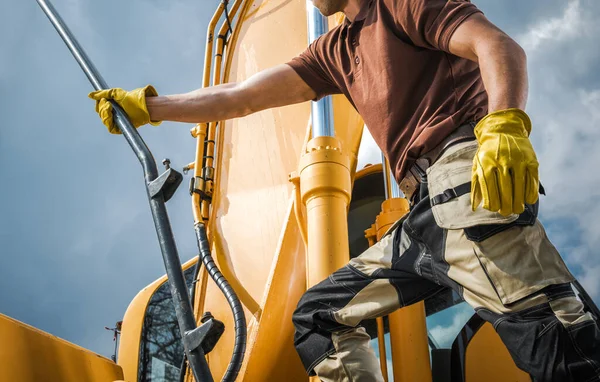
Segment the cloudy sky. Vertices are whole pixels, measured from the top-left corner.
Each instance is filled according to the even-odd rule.
[[[111,335],[102,328],[121,319],[130,301],[140,289],[164,273],[138,162],[123,138],[109,135],[96,117],[92,103],[86,96],[89,84],[34,0],[22,1],[0,0],[5,17],[0,25],[0,114],[3,120],[0,129],[0,248],[0,312],[107,356],[112,353]],[[531,81],[529,112],[534,123],[533,139],[541,164],[541,177],[548,194],[543,200],[541,215],[550,236],[567,260],[568,264],[595,297],[600,299],[600,257],[595,254],[600,245],[600,207],[597,203],[600,192],[600,51],[598,47],[600,4],[597,0],[474,0],[489,18],[519,41],[528,52]],[[55,5],[110,85],[132,89],[152,82],[162,94],[184,92],[200,86],[206,26],[218,0],[139,0],[117,1],[54,0]],[[191,161],[195,144],[189,135],[190,125],[165,123],[159,127],[145,127],[142,135],[158,160],[168,156],[177,168]],[[190,259],[196,252],[188,195],[180,190],[168,205],[182,260]],[[361,153],[362,163],[378,161],[379,153],[368,143]],[[443,336],[444,325],[434,329]]]

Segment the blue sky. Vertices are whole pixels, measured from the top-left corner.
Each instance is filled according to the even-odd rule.
[[[35,2],[0,0],[6,16],[0,26],[0,84],[2,125],[0,129],[0,217],[1,260],[0,271],[0,312],[105,355],[112,354],[111,334],[102,329],[122,318],[128,304],[138,291],[164,273],[138,162],[123,138],[108,134],[95,115],[92,101],[86,98],[90,85]],[[600,33],[600,3],[593,0],[474,0],[492,21],[516,38],[528,51],[531,80],[529,111],[534,123],[533,139],[541,164],[541,176],[549,195],[542,199],[542,219],[551,238],[595,298],[600,297],[600,260],[595,251],[600,245],[600,207],[597,203],[600,192],[600,89],[598,37]],[[153,83],[161,94],[185,92],[200,87],[206,26],[218,0],[142,0],[114,1],[54,0],[56,6],[109,84],[129,89]],[[158,160],[168,156],[177,168],[191,161],[195,145],[189,134],[190,125],[165,123],[158,127],[143,127],[142,135]],[[168,204],[182,260],[192,258],[196,252],[189,198],[182,188]],[[377,161],[379,154],[367,143],[361,153],[362,163]]]

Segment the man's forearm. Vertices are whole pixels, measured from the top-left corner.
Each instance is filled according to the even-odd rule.
[[[234,118],[243,116],[247,114],[241,102],[236,104],[235,97],[236,94],[235,89],[238,84],[230,83],[207,88],[199,89],[188,93],[173,95],[152,97],[148,97],[146,101],[151,121],[171,121],[197,123],[216,121]]]
[[[152,97],[146,99],[151,121],[172,121],[198,123],[228,120],[270,108],[284,106],[314,99],[316,94],[289,65],[282,64],[262,71],[241,82],[225,84],[196,90],[186,94]]]
[[[490,41],[483,41],[477,48],[477,53],[480,69],[489,100],[489,112],[512,108],[518,108],[524,110],[527,102],[528,92],[528,85],[527,62],[525,53],[520,46],[507,36],[505,38],[497,39]]]

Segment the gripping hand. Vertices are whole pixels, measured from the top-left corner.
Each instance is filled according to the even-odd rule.
[[[531,127],[531,122],[527,114],[519,109],[507,109],[490,114],[480,121],[475,128],[475,135],[480,146],[474,158],[471,188],[471,195],[472,209],[475,210],[483,201],[483,208],[507,216],[511,214],[519,214],[523,212],[525,203],[532,204],[537,201],[539,187],[538,168],[539,164],[529,138]]]
[[[103,123],[112,134],[121,134],[121,132],[114,122],[112,104],[107,100],[112,100],[122,107],[129,117],[132,124],[137,128],[145,124],[159,125],[161,121],[151,121],[146,103],[146,97],[157,96],[158,94],[154,87],[150,85],[143,88],[139,88],[128,92],[120,88],[115,88],[96,91],[89,93],[88,97],[96,101],[96,111],[99,115]]]

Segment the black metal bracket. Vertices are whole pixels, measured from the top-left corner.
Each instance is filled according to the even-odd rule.
[[[199,193],[199,190],[197,191],[195,185],[195,177],[191,177],[189,183],[189,195],[192,196],[194,192],[197,192]]]
[[[195,193],[200,195],[201,200],[206,200],[210,202],[212,201],[212,179],[209,184],[203,177],[191,177],[189,184],[189,192],[190,196]],[[209,193],[202,189],[206,187],[210,188],[210,193]]]
[[[167,158],[163,162],[167,170],[164,172],[154,180],[148,184],[148,188],[151,198],[156,198],[157,196],[162,194],[165,202],[169,200],[174,194],[177,189],[181,183],[183,179],[183,175],[177,171],[170,167],[170,162]]]
[[[225,326],[221,321],[217,320],[208,312],[202,317],[202,325],[190,331],[186,332],[183,341],[185,347],[187,351],[193,351],[199,347],[202,347],[204,354],[208,354],[214,347],[224,332]]]

